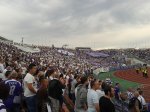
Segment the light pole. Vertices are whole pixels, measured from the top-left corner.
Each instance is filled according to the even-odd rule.
[[[24,42],[24,37],[22,37],[22,42],[21,40],[22,47]]]

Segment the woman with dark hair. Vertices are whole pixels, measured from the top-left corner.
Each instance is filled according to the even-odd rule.
[[[55,71],[55,69],[51,69],[47,71],[45,75],[45,77],[51,80],[53,80],[53,75]]]
[[[47,105],[48,105],[47,101],[48,102],[47,100],[48,98],[48,94],[47,90],[48,86],[48,80],[43,76],[45,75],[42,75],[39,77],[40,87],[37,93],[37,100],[38,112],[48,112]]]
[[[6,100],[9,95],[9,87],[5,85],[5,84],[1,82],[0,85],[0,112],[6,112],[6,108],[3,102],[5,100]]]

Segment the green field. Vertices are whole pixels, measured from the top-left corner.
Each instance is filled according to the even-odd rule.
[[[96,77],[101,80],[105,80],[106,78],[110,78],[112,80],[113,84],[113,85],[118,82],[118,84],[119,82],[121,86],[121,90],[122,92],[128,90],[126,89],[130,87],[132,88],[136,88],[141,85],[138,83],[133,82],[122,79],[117,77],[113,75],[115,73],[113,72],[109,72],[107,73],[99,73]]]

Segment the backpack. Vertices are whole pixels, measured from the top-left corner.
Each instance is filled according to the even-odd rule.
[[[141,110],[142,109],[142,105],[140,101],[135,97],[131,98],[129,101],[129,106],[128,104],[129,108],[130,109],[131,109],[135,106],[135,102],[138,101],[139,103],[139,109]]]

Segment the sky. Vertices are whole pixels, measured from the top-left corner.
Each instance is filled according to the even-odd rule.
[[[150,47],[150,0],[0,0],[0,36],[13,40],[16,42],[21,42],[21,38],[23,37],[25,43],[40,45],[46,45],[50,46],[53,44],[60,47],[66,43],[70,48],[77,47],[92,47],[93,49],[116,48],[143,48]]]

